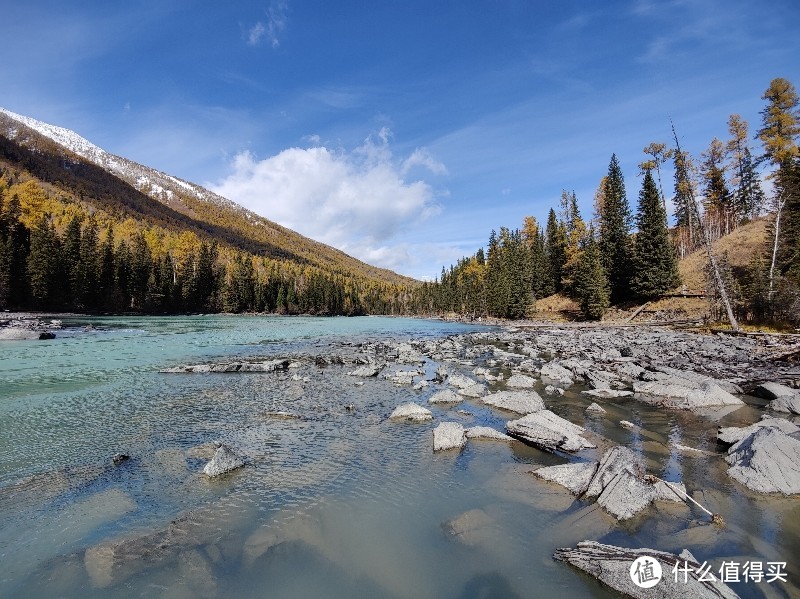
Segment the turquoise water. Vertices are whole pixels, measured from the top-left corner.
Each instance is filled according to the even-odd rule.
[[[315,358],[357,354],[360,343],[442,337],[479,328],[437,321],[385,318],[302,318],[211,316],[199,317],[64,319],[65,328],[53,342],[0,342],[0,596],[129,597],[464,597],[615,596],[591,579],[551,559],[553,549],[589,539],[669,550],[691,549],[701,560],[735,556],[788,561],[800,553],[798,501],[756,496],[731,483],[720,460],[687,457],[673,448],[680,443],[714,452],[716,423],[626,400],[605,403],[608,417],[588,417],[578,388],[546,404],[556,412],[644,455],[649,470],[671,480],[681,480],[729,524],[721,532],[702,525],[702,514],[682,506],[649,512],[631,522],[615,525],[595,507],[527,474],[534,466],[562,463],[566,460],[514,442],[470,441],[463,452],[432,453],[431,430],[443,419],[502,428],[508,417],[474,400],[433,410],[433,423],[388,422],[392,408],[405,401],[425,402],[438,386],[416,391],[380,378],[357,381],[347,375],[353,364],[318,366]],[[279,357],[294,359],[299,367],[270,374],[162,374],[158,370],[176,365]],[[203,475],[202,445],[220,440],[235,446],[249,458],[246,467],[212,481]],[[459,540],[447,534],[442,524],[472,510],[481,510],[477,521]],[[134,539],[134,557],[113,562],[103,551],[123,539]],[[758,420],[760,407],[749,406],[723,419],[726,425]],[[754,584],[736,589],[745,596],[765,596]],[[617,426],[623,418],[642,426],[634,432]],[[111,455],[130,454],[131,460],[114,467]],[[286,411],[300,418],[279,420],[268,413]],[[795,588],[786,586],[775,596],[790,596]],[[429,360],[426,369],[430,376],[437,364]],[[468,374],[471,366],[449,365]]]

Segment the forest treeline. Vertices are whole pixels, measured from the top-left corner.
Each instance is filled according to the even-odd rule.
[[[410,295],[406,286],[360,278],[344,271],[327,270],[297,261],[259,256],[203,239],[191,231],[170,230],[130,218],[120,220],[81,202],[72,202],[48,192],[41,183],[8,170],[0,170],[0,309],[160,314],[210,312],[262,312],[329,315],[393,314],[405,312]]]
[[[723,288],[709,271],[706,292],[715,318],[721,317],[721,299],[725,290],[741,320],[800,322],[800,120],[800,100],[792,83],[777,77],[764,92],[760,126],[753,139],[760,142],[760,154],[752,147],[748,123],[736,113],[728,117],[728,140],[713,139],[698,160],[679,147],[679,138],[673,129],[674,146],[655,141],[644,148],[645,158],[639,166],[642,179],[635,213],[631,210],[617,157],[612,154],[607,173],[601,180],[594,197],[594,214],[588,219],[581,217],[575,192],[562,192],[559,209],[550,209],[546,224],[526,216],[520,229],[502,228],[491,232],[487,246],[444,270],[436,281],[423,284],[415,294],[415,308],[432,313],[451,312],[478,317],[521,318],[535,314],[536,300],[557,292],[576,300],[585,319],[600,319],[612,304],[655,299],[681,286],[676,261],[760,216],[769,215],[768,237],[743,272],[735,273],[724,255],[715,258]],[[672,165],[673,177],[670,198],[665,195],[662,171],[667,163]],[[674,227],[668,226],[667,199],[674,208]]]
[[[266,236],[268,228],[241,224],[247,215],[196,202],[188,207],[196,215],[212,210],[207,223],[164,207],[109,175],[41,147],[32,152],[6,139],[0,162],[0,308],[125,313],[260,312],[339,315],[456,313],[477,317],[521,318],[535,314],[536,300],[558,293],[575,298],[585,319],[600,319],[612,304],[653,299],[680,287],[677,260],[764,214],[771,222],[764,243],[745,269],[733,270],[724,255],[717,257],[719,277],[709,276],[706,291],[716,316],[722,314],[720,280],[741,320],[800,320],[800,102],[794,86],[785,79],[774,79],[764,93],[760,127],[752,138],[747,123],[735,113],[728,118],[728,140],[713,139],[698,159],[680,149],[677,134],[673,144],[650,142],[640,167],[641,182],[635,211],[631,209],[620,164],[613,154],[595,193],[592,216],[581,215],[575,192],[562,191],[559,206],[550,210],[545,223],[526,216],[520,228],[491,231],[487,246],[444,270],[436,281],[415,284],[391,272],[389,277],[321,244],[316,254],[298,235],[274,225],[270,230],[283,246],[274,248],[266,239],[239,238],[243,226]],[[667,205],[673,206],[674,227],[668,225]],[[665,181],[661,173],[671,166],[672,181]],[[125,198],[113,198],[115,189]]]

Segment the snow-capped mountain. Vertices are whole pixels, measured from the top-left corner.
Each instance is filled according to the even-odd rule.
[[[247,215],[247,219],[258,219],[259,217],[235,203],[198,185],[142,165],[128,159],[110,153],[97,146],[71,130],[42,122],[32,118],[12,112],[0,107],[0,132],[15,140],[20,134],[19,128],[13,124],[18,123],[48,138],[59,145],[122,179],[148,196],[182,212],[189,210],[180,199],[188,195],[196,199],[239,211]]]
[[[410,279],[387,270],[368,265],[336,249],[296,233],[198,185],[108,152],[68,129],[50,124],[0,108],[0,159],[57,188],[62,187],[66,193],[120,218],[131,217],[167,228],[191,231],[253,254],[314,265],[326,271],[349,273],[374,281],[398,283],[409,283]]]

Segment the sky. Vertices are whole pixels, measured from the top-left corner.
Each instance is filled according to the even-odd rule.
[[[491,229],[521,227],[525,215],[544,221],[564,190],[575,191],[585,218],[592,215],[593,196],[614,152],[621,163],[630,205],[635,210],[641,181],[637,168],[650,141],[670,142],[672,119],[684,149],[699,157],[715,136],[726,140],[728,115],[738,112],[757,131],[764,102],[761,97],[772,78],[783,77],[800,87],[800,1],[778,0],[763,3],[741,0],[480,0],[337,1],[285,0],[206,2],[151,0],[123,2],[27,0],[4,5],[3,57],[0,61],[0,107],[72,130],[110,152],[207,187],[272,220],[369,262],[421,279],[432,279],[446,266],[486,245]],[[673,187],[669,168],[663,173],[667,192]]]

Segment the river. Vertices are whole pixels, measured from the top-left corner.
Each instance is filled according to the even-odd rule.
[[[552,559],[553,549],[588,539],[675,551],[689,546],[699,559],[786,560],[791,575],[798,566],[800,516],[796,499],[754,496],[737,487],[724,475],[724,463],[685,456],[673,448],[678,443],[716,452],[709,424],[682,412],[660,410],[629,400],[609,404],[610,417],[591,420],[577,388],[558,399],[558,413],[644,455],[649,470],[671,480],[683,480],[724,515],[726,528],[703,526],[703,514],[680,504],[616,525],[597,508],[527,474],[536,466],[563,463],[564,459],[517,442],[471,441],[462,452],[431,452],[431,430],[442,419],[502,428],[508,417],[472,399],[458,406],[432,407],[433,423],[392,422],[386,418],[397,404],[412,400],[424,405],[437,386],[416,391],[381,378],[355,380],[346,374],[353,364],[321,364],[315,358],[352,353],[362,343],[443,337],[485,328],[445,322],[394,318],[299,318],[235,316],[67,318],[53,341],[9,341],[0,345],[0,595],[27,597],[321,597],[488,597],[617,596],[588,577]],[[186,364],[288,357],[297,367],[276,373],[175,375],[159,373],[161,369]],[[221,440],[235,447],[247,457],[247,466],[214,480],[203,475],[202,447]],[[101,549],[128,538],[142,539],[142,558],[110,566]],[[725,418],[727,425],[757,421],[760,407],[754,403]],[[765,585],[731,585],[743,596],[763,597]],[[467,529],[454,536],[447,524],[466,512]],[[634,433],[614,424],[625,418],[642,427]],[[116,466],[110,459],[120,452],[131,458]],[[785,595],[787,589],[772,585],[767,591]],[[425,372],[431,376],[437,364],[428,361]],[[469,374],[470,365],[454,365]]]

